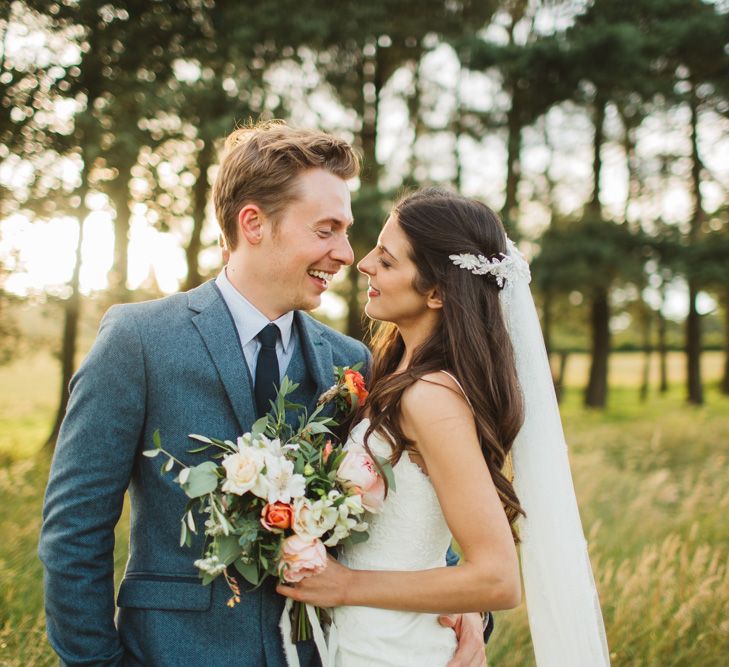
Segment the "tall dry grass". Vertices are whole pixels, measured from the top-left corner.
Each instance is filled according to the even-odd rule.
[[[562,409],[576,489],[605,620],[612,661],[615,667],[725,667],[729,662],[729,484],[729,399],[711,393],[708,407],[688,408],[678,392],[640,405],[634,388],[622,388],[614,392],[611,410],[606,413],[587,412],[579,407],[579,396],[572,391]],[[526,613],[524,607],[497,615],[497,629],[487,651],[491,667],[526,667],[534,664]]]
[[[666,396],[652,395],[647,403],[640,404],[635,386],[615,387],[606,412],[585,411],[581,406],[579,391],[568,390],[562,409],[575,483],[604,614],[614,667],[720,667],[729,664],[729,520],[729,399],[710,389],[705,408],[686,407],[679,387]],[[48,458],[36,452],[52,415],[55,390],[54,363],[48,356],[0,370],[0,666],[17,667],[54,665],[58,662],[45,639],[42,605],[42,572],[36,551],[43,491],[48,470]],[[491,667],[530,667],[534,665],[525,608],[497,614],[497,628],[487,650]],[[126,557],[127,513],[117,529],[116,570],[120,574]],[[621,359],[619,379],[630,385],[633,358]]]

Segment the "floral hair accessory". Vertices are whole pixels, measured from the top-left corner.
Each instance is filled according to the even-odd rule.
[[[477,255],[466,253],[449,255],[449,259],[458,267],[465,269],[476,275],[493,275],[499,288],[503,288],[505,284],[511,282],[520,277],[529,282],[530,274],[528,264],[521,253],[516,247],[511,240],[507,239],[508,254],[500,253],[496,256],[489,258],[481,254]]]

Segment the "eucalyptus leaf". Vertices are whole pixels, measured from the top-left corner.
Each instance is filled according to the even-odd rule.
[[[268,416],[263,416],[256,421],[253,425],[251,429],[251,433],[254,437],[265,433],[269,420]]]
[[[170,457],[164,467],[164,472],[168,472],[172,470],[174,466],[174,459],[171,458]]]
[[[239,558],[241,550],[236,536],[232,535],[224,535],[216,537],[217,554],[219,559],[228,566]]]
[[[369,536],[368,532],[364,531],[352,531],[347,539],[352,545],[364,542],[368,540]]]
[[[196,525],[194,519],[193,513],[189,510],[186,515],[187,524],[190,530],[194,533],[196,533]]]
[[[312,434],[331,433],[331,431],[324,423],[315,421],[308,424],[308,428]]]
[[[187,449],[188,453],[194,454],[203,452],[210,448],[210,445],[205,445],[203,446],[188,450]]]
[[[203,496],[214,491],[217,487],[218,482],[217,467],[215,463],[211,461],[206,461],[194,467],[190,468],[187,480],[182,486],[186,494],[192,498]]]
[[[179,543],[181,547],[185,546],[187,539],[187,526],[186,524],[184,521],[181,522],[180,541]]]
[[[391,463],[388,458],[380,456],[376,456],[377,460],[381,467],[383,473],[387,482],[388,490],[394,491],[396,490],[396,486],[394,474]]]
[[[156,429],[153,433],[152,437],[155,447],[159,449],[162,447],[160,434],[159,429]]]
[[[152,458],[156,457],[157,455],[161,453],[161,449],[155,449],[151,450],[147,450],[143,451],[143,455],[147,457]]]
[[[242,559],[238,559],[234,564],[237,571],[250,583],[255,586],[259,583],[260,576],[257,565],[251,562],[247,562]]]

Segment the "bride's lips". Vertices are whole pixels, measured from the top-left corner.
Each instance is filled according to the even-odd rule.
[[[376,297],[380,295],[380,293],[377,289],[370,285],[368,289],[368,297]]]

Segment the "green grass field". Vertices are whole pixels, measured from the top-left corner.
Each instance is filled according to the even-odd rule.
[[[646,403],[639,403],[637,387],[641,363],[638,355],[614,355],[611,367],[612,387],[608,409],[603,413],[583,410],[578,389],[586,374],[586,359],[580,355],[569,357],[563,414],[577,492],[605,617],[613,666],[724,667],[729,655],[729,570],[729,485],[729,399],[714,390],[723,360],[717,352],[704,354],[704,375],[707,381],[707,405],[696,409],[683,403],[682,357],[675,353],[670,360],[672,390],[663,397],[653,391]],[[49,430],[57,394],[58,372],[51,356],[41,353],[0,369],[0,666],[17,667],[58,664],[45,640],[42,604],[41,567],[35,554],[42,496],[49,465],[48,456],[38,450]],[[533,664],[524,607],[497,615],[497,630],[487,650],[491,667],[526,667]],[[120,574],[125,560],[126,517],[117,531],[117,569]]]

